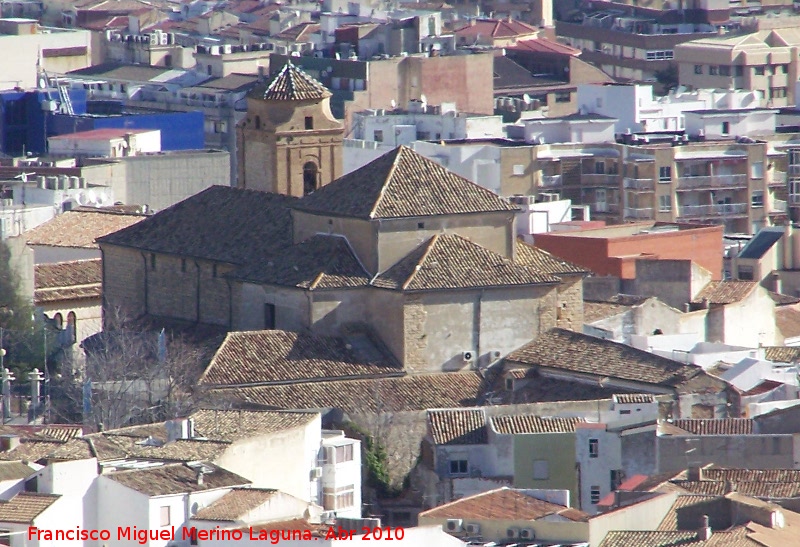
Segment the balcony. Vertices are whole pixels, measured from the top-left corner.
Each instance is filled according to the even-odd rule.
[[[702,218],[724,216],[743,216],[747,214],[747,203],[737,203],[735,204],[694,205],[684,205],[680,207],[680,213],[679,218]]]
[[[541,175],[541,187],[548,188],[556,187],[560,187],[562,183],[562,179],[561,175]]]
[[[625,208],[624,213],[624,217],[627,219],[653,219],[653,208]]]
[[[596,202],[594,203],[590,203],[590,211],[593,213],[611,213],[615,214],[619,212],[619,204],[614,203],[600,202]]]
[[[774,199],[770,214],[785,214],[787,211],[787,202],[783,200]]]
[[[651,179],[646,179],[624,178],[623,183],[625,189],[634,191],[645,192],[653,192],[655,187],[655,182]]]
[[[720,188],[724,189],[739,188],[747,188],[747,174],[731,174],[729,175],[693,176],[686,176],[678,178],[677,191],[691,191],[695,190]]]
[[[769,186],[782,186],[786,184],[787,180],[787,173],[780,171],[773,171],[771,178],[769,182]]]
[[[605,187],[609,186],[612,187],[618,187],[619,181],[618,175],[614,174],[603,174],[585,173],[581,175],[581,184],[585,187],[598,187],[596,186]]]

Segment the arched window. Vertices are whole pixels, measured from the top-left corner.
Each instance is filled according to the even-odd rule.
[[[315,163],[311,162],[307,162],[303,167],[303,187],[304,195],[307,195],[315,191],[317,187],[318,169]]]
[[[56,329],[61,330],[63,329],[63,318],[61,313],[56,313],[53,319],[54,325]]]
[[[69,336],[70,343],[77,343],[77,321],[76,314],[72,311],[68,313],[67,320],[67,329]]]

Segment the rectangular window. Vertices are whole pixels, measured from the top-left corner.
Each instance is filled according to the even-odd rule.
[[[597,458],[599,455],[599,439],[589,439],[588,444],[589,442],[589,454],[590,458]]]
[[[716,65],[710,65],[709,68],[709,75],[719,75],[719,67]]]
[[[348,445],[340,446],[335,447],[335,459],[336,463],[348,462],[353,461],[354,457],[353,447],[354,448],[353,443]]]
[[[156,255],[155,253],[151,253],[150,258],[150,262],[151,270],[155,270],[156,268]]]
[[[721,131],[723,135],[728,135],[730,132],[730,122],[726,121],[722,123],[722,127]]]
[[[694,74],[701,75],[703,74],[703,65],[694,65]]]
[[[350,508],[355,504],[354,491],[354,484],[337,488],[323,488],[323,508],[326,510],[336,510]]]
[[[624,479],[624,470],[610,470],[610,489],[612,492],[616,490],[623,481]]]
[[[430,132],[418,131],[417,132],[416,139],[419,140],[429,140],[430,138]]]
[[[605,166],[604,162],[600,161],[596,161],[594,165],[594,173],[597,174],[604,174],[605,172]]]
[[[313,117],[314,116],[306,116],[304,120],[305,129],[307,130],[311,130],[314,128]]]
[[[755,66],[754,69],[754,74],[758,76],[763,76],[765,73],[765,67],[763,66]]]
[[[160,509],[160,527],[168,526],[171,524],[170,513],[170,506],[162,506]]]
[[[671,182],[671,166],[663,166],[659,168],[659,181],[667,182]]]
[[[788,74],[789,65],[787,64],[783,64],[779,66],[782,74]]]
[[[590,493],[590,500],[592,504],[598,504],[600,500],[600,487],[596,485],[595,486],[591,486]]]
[[[750,172],[750,177],[754,179],[763,178],[763,162],[752,162]]]
[[[373,133],[373,140],[376,142],[383,142],[384,138],[382,130],[374,130]]]
[[[753,191],[751,195],[751,204],[753,208],[759,208],[764,206],[764,198],[763,191],[759,190],[757,191]]]
[[[672,195],[663,195],[659,197],[659,212],[670,212],[672,205]]]
[[[726,65],[720,65],[719,68],[719,74],[722,76],[730,76],[731,74],[731,67]]]
[[[549,480],[549,462],[546,460],[534,460],[533,465],[533,480]]]
[[[274,330],[276,326],[276,312],[275,305],[270,303],[265,303],[264,307],[265,309],[264,315],[265,319],[265,330]]]
[[[463,475],[468,473],[468,460],[449,460],[450,475]]]
[[[521,176],[524,175],[525,170],[525,166],[522,164],[516,164],[514,165],[513,166],[513,175],[517,176]]]
[[[555,93],[555,102],[558,103],[567,103],[571,101],[571,93],[568,91],[564,92],[559,92]]]
[[[734,69],[734,75],[737,77],[742,77],[744,72],[743,68],[745,68],[742,66],[735,66]]]
[[[741,280],[750,281],[754,280],[754,270],[752,266],[738,266],[738,279]]]

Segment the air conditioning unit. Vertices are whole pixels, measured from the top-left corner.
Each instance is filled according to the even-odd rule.
[[[524,528],[526,529],[521,529],[519,532],[519,538],[522,539],[531,540],[535,539],[535,532],[534,530],[529,528]]]
[[[460,532],[462,529],[462,525],[463,521],[460,519],[448,519],[446,522],[446,532]]]
[[[321,479],[322,475],[322,467],[313,467],[311,471],[311,480]]]
[[[472,535],[476,535],[480,534],[480,524],[474,523],[469,523],[471,524],[467,524],[466,529],[468,534]]]
[[[475,353],[472,351],[464,351],[462,354],[462,359],[464,363],[473,362],[475,359]]]
[[[506,533],[506,537],[510,539],[517,538],[520,536],[520,532],[519,528],[508,528]]]

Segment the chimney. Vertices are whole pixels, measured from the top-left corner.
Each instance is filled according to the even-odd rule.
[[[737,484],[736,482],[729,479],[725,481],[725,492],[726,494],[733,493],[737,491]]]
[[[687,478],[689,481],[698,482],[703,480],[703,471],[701,467],[697,466],[689,466],[687,472]]]
[[[196,484],[200,486],[204,485],[204,473],[202,469],[198,469],[196,473]]]
[[[698,531],[698,539],[702,541],[708,541],[712,534],[712,530],[709,525],[709,518],[707,514],[702,516],[701,526]]]
[[[0,436],[0,451],[5,452],[11,451],[20,445],[20,437],[17,435],[11,434],[8,434]]]

